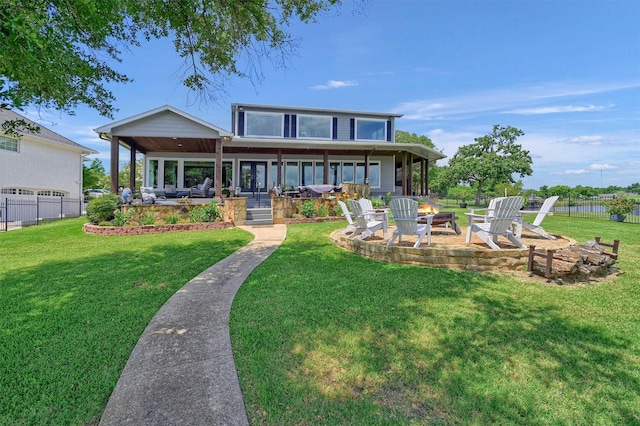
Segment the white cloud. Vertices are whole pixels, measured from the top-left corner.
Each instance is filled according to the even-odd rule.
[[[404,118],[411,120],[419,120],[452,119],[467,115],[494,112],[511,113],[515,111],[526,112],[530,114],[543,114],[566,112],[584,112],[605,110],[613,105],[599,106],[595,105],[577,106],[573,105],[552,107],[539,105],[542,100],[553,98],[565,98],[582,96],[640,87],[640,83],[610,83],[604,84],[590,83],[551,82],[535,85],[505,87],[475,92],[469,92],[446,98],[432,99],[422,99],[401,103],[394,108],[394,112],[404,113]]]
[[[613,106],[614,105],[604,106],[597,106],[593,105],[583,106],[565,105],[567,106],[554,106],[540,107],[524,109],[518,109],[510,111],[505,111],[508,113],[524,115],[544,114],[561,113],[581,112],[596,111],[600,111]]]
[[[330,80],[326,83],[328,84],[314,86],[311,88],[318,90],[322,90],[340,88],[355,86],[359,84],[355,81],[349,80],[345,81],[335,80]]]
[[[577,136],[579,137],[574,137],[562,140],[562,142],[572,144],[579,144],[598,145],[602,143],[606,139],[602,136]]]
[[[589,169],[594,170],[607,170],[616,169],[617,167],[606,163],[602,164],[594,163],[589,166]]]

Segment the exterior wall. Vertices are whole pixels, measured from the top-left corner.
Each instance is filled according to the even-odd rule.
[[[43,141],[25,134],[19,140],[19,152],[0,150],[0,188],[24,188],[36,191],[41,190],[49,190],[65,192],[70,198],[80,198],[82,189],[82,155],[79,151],[66,148],[60,145]]]
[[[194,122],[167,110],[162,112],[118,127],[114,130],[114,134],[123,135],[138,135],[162,137],[169,135],[177,137],[202,138],[219,138],[219,133],[203,125]]]

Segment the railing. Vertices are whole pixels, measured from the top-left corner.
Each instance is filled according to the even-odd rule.
[[[36,225],[43,221],[49,221],[63,218],[78,217],[82,215],[84,205],[83,200],[64,197],[37,197],[34,199],[22,199],[0,198],[0,231],[6,231],[27,226]]]
[[[564,215],[579,218],[589,218],[609,220],[610,214],[606,210],[601,200],[597,199],[573,198],[562,198],[557,201],[554,207],[553,211],[555,215]],[[640,223],[640,203],[636,202],[631,213],[626,215],[624,222],[633,223]]]

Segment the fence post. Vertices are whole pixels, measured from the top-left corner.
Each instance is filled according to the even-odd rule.
[[[568,200],[568,207],[569,217],[571,217],[571,197],[569,193]]]
[[[38,196],[36,196],[36,225],[39,225],[39,221],[40,215],[39,211],[40,201],[40,197]]]

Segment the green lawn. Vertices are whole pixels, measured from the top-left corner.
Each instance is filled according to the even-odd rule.
[[[286,242],[251,274],[234,301],[231,323],[232,340],[251,424],[523,424],[640,424],[640,272],[640,225],[554,216],[544,220],[547,231],[570,236],[581,244],[599,234],[606,241],[621,238],[621,278],[596,285],[569,286],[519,281],[515,278],[375,262],[340,250],[332,245],[326,235],[343,224],[333,223],[290,226]],[[193,276],[250,241],[250,235],[238,229],[129,237],[97,237],[81,233],[82,219],[73,219],[0,234],[0,424],[90,424],[97,421],[135,343],[158,308]]]
[[[290,225],[286,243],[250,276],[234,300],[231,328],[236,360],[251,424],[348,424],[541,424],[640,424],[640,272],[640,226],[564,217],[547,217],[545,227],[552,232],[571,236],[581,244],[599,234],[605,240],[622,239],[620,267],[625,273],[615,281],[583,286],[570,286],[520,281],[514,278],[376,262],[336,249],[325,236],[340,224]]]
[[[139,337],[151,319],[167,299],[193,277],[251,240],[251,235],[238,229],[124,237],[100,237],[84,234],[81,229],[84,219],[72,219],[0,234],[0,388],[0,425],[81,425],[97,422],[126,362]]]

